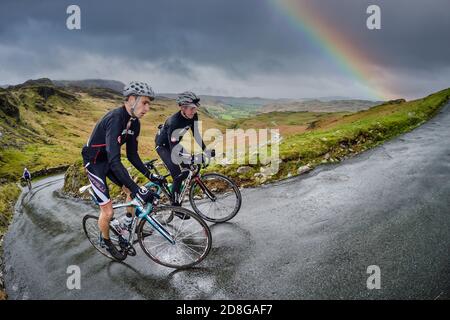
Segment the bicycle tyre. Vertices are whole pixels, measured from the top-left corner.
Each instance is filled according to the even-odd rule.
[[[115,261],[119,261],[112,256],[106,249],[101,247],[99,241],[100,230],[98,227],[98,216],[88,214],[83,217],[83,229],[87,238],[93,247],[103,255],[110,259]],[[111,240],[117,248],[121,248],[118,244],[112,237]],[[116,231],[110,227],[110,234],[112,233],[116,236]],[[90,225],[91,227],[93,222],[94,224],[93,230],[89,229]],[[126,251],[124,255],[127,255]]]
[[[193,212],[185,208],[173,206],[162,206],[154,209],[154,213],[151,215],[156,215],[164,210],[171,212],[169,214],[173,214],[173,212],[184,214],[189,216],[190,220],[182,220],[177,217],[170,223],[160,223],[166,229],[173,229],[172,224],[181,224],[181,228],[185,222],[191,224],[195,221],[197,223],[199,230],[189,235],[191,235],[202,232],[206,241],[205,247],[201,250],[203,250],[200,255],[196,260],[189,263],[176,263],[169,261],[164,261],[153,252],[148,247],[145,243],[145,239],[143,239],[144,227],[147,226],[154,232],[147,232],[148,236],[146,237],[155,237],[156,241],[162,240],[162,244],[166,244],[166,247],[175,246],[178,242],[187,247],[189,246],[182,242],[183,238],[175,239],[175,244],[173,245],[149,224],[147,220],[143,219],[140,222],[137,229],[138,235],[138,240],[143,251],[148,257],[157,263],[167,267],[178,269],[184,269],[189,268],[203,261],[210,251],[212,239],[210,230],[205,221]],[[181,231],[177,231],[176,236],[181,235]],[[197,238],[198,237],[194,237],[190,240]],[[190,250],[195,251],[191,247]]]
[[[225,181],[229,185],[233,191],[236,198],[236,202],[234,207],[232,211],[221,218],[215,218],[203,211],[199,208],[195,201],[195,196],[196,186],[201,189],[197,182],[194,180],[190,187],[189,200],[194,211],[204,219],[208,221],[216,223],[220,223],[228,221],[234,217],[239,211],[241,207],[242,201],[242,197],[239,189],[237,185],[231,179],[224,175],[217,173],[208,173],[201,176],[202,181],[214,179]]]

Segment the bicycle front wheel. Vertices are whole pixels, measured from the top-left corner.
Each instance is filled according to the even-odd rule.
[[[98,226],[98,216],[86,214],[83,219],[83,228],[86,236],[90,242],[100,253],[109,258],[113,260],[116,260],[107,250],[105,246],[101,243],[100,236],[100,230]],[[120,250],[119,236],[115,230],[110,227],[110,238],[112,243]]]
[[[172,243],[160,232],[156,229],[146,220],[142,219],[137,229],[139,242],[144,253],[150,258],[157,263],[168,267],[180,269],[191,267],[199,263],[206,257],[210,250],[212,240],[209,228],[205,222],[193,212],[182,207],[166,206],[155,208],[155,212],[151,214],[160,225],[173,239],[175,243]],[[169,222],[170,219],[160,217],[175,215],[177,215]],[[187,215],[191,219],[182,219],[177,216]]]
[[[242,199],[240,191],[236,184],[229,178],[223,175],[216,173],[209,173],[201,176],[200,180],[194,180],[191,186],[190,191],[189,198],[191,205],[195,212],[208,221],[217,223],[221,222],[225,222],[233,218],[237,213],[240,210]]]

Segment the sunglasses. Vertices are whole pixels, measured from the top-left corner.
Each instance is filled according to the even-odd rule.
[[[192,110],[192,109],[200,107],[199,106],[199,104],[197,104],[191,103],[193,104],[182,105],[182,107],[188,108]]]

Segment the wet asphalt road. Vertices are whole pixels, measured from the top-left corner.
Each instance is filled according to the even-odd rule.
[[[63,184],[62,176],[51,177],[37,183],[32,192],[23,196],[18,203],[14,221],[5,239],[6,289],[10,299],[450,299],[450,106],[446,106],[442,112],[425,125],[382,146],[336,165],[324,166],[306,175],[256,189],[243,190],[243,205],[241,211],[230,223],[211,225],[213,247],[208,257],[196,269],[177,271],[160,266],[148,259],[139,249],[137,257],[129,257],[125,263],[112,262],[99,254],[90,245],[82,232],[81,220],[89,205],[60,197],[57,192]],[[81,270],[81,290],[68,290],[66,286],[68,265],[78,265]],[[381,289],[368,290],[366,284],[368,276],[367,267],[371,265],[378,265],[381,271]]]

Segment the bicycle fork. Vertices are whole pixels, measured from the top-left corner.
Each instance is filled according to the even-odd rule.
[[[211,192],[199,177],[198,176],[194,178],[195,180],[198,184],[202,190],[207,195],[210,200],[214,202],[216,199],[215,194],[214,196]]]

